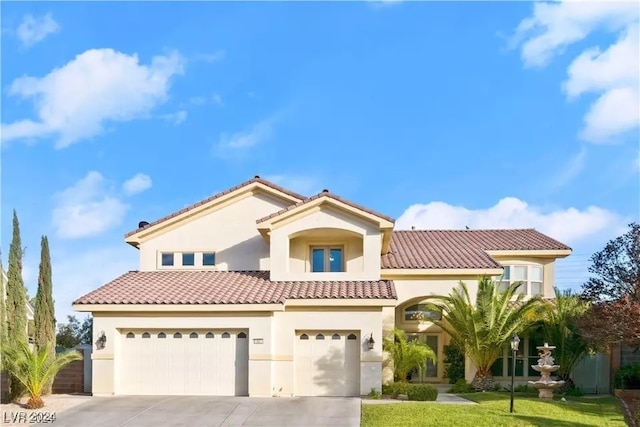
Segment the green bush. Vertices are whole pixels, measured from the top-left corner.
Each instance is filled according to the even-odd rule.
[[[449,393],[462,394],[467,393],[471,393],[475,392],[475,389],[468,383],[466,381],[463,377],[462,379],[460,379],[449,389]]]
[[[564,394],[565,396],[580,397],[584,395],[584,393],[580,387],[574,386],[567,389]]]
[[[614,388],[619,389],[640,389],[640,364],[633,364],[618,369],[615,374],[614,379]]]
[[[409,387],[410,389],[411,384],[406,382],[395,382],[383,387],[382,390],[382,394],[386,395],[390,395],[391,397],[396,398],[399,394],[406,395],[408,392]]]
[[[460,379],[464,379],[465,370],[464,355],[459,348],[451,344],[444,346],[444,353],[445,357],[444,362],[445,366],[444,377],[449,379],[450,384],[456,384]]]
[[[538,393],[538,389],[528,384],[522,384],[514,388],[514,392],[531,393]]]
[[[376,388],[372,387],[368,395],[368,397],[372,398],[373,399],[379,399],[381,398],[381,394]]]
[[[437,399],[438,393],[437,389],[433,386],[429,384],[411,384],[408,390],[407,396],[410,401],[434,401]]]

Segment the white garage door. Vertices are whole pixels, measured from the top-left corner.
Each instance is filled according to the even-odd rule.
[[[121,348],[119,365],[120,385],[119,394],[140,395],[214,395],[221,396],[248,395],[248,340],[246,331],[230,330],[122,330]]]
[[[301,396],[360,396],[360,343],[359,334],[355,332],[333,331],[300,331],[296,333],[295,360],[296,395]]]

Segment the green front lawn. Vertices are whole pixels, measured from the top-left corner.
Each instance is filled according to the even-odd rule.
[[[459,396],[479,403],[476,405],[441,404],[433,402],[409,402],[385,404],[362,404],[362,427],[387,426],[435,426],[476,427],[489,426],[494,427],[503,426],[576,427],[599,426],[622,427],[626,425],[617,400],[613,397],[591,398],[567,398],[567,403],[555,398],[553,402],[542,401],[536,397],[516,394],[513,414],[509,413],[509,400],[511,396],[507,393],[488,392],[467,394]]]

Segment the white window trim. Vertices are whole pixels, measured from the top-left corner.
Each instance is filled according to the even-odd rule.
[[[213,249],[196,250],[188,249],[168,250],[165,249],[161,250],[157,250],[156,261],[156,270],[218,270],[218,266],[217,251]],[[203,253],[213,253],[216,257],[215,264],[210,266],[203,264]],[[194,265],[182,265],[182,253],[194,253]],[[173,265],[162,265],[162,255],[172,253],[174,257]]]
[[[519,289],[518,293],[522,293],[528,296],[532,296],[537,295],[544,296],[545,287],[544,278],[544,265],[519,264],[516,263],[512,264],[506,264],[502,266],[510,269],[510,278],[508,279],[509,284],[521,281],[513,278],[513,272],[515,267],[523,267],[527,268],[527,280],[522,280],[523,284]],[[532,280],[532,274],[533,268],[537,268],[541,269],[542,276],[542,280]],[[531,291],[532,287],[532,283],[540,283],[540,294],[533,294]],[[503,281],[501,276],[497,276],[493,279],[499,283],[502,290],[502,283],[508,281],[506,280]]]

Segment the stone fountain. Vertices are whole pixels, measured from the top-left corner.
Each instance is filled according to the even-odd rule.
[[[549,346],[547,342],[542,346],[535,347],[538,349],[540,358],[538,360],[538,364],[531,366],[534,370],[541,373],[541,378],[537,381],[527,381],[539,390],[539,398],[544,399],[553,399],[553,390],[561,386],[566,382],[562,381],[557,381],[551,380],[550,373],[557,371],[560,366],[554,364],[554,359],[551,355],[551,350],[555,349],[555,346]]]

